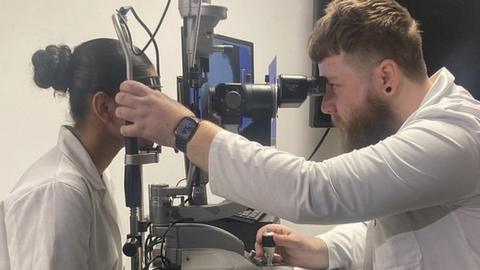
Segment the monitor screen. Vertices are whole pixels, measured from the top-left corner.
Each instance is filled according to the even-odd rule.
[[[227,48],[222,52],[215,52],[210,55],[209,60],[208,82],[210,86],[215,86],[220,83],[254,83],[253,52],[253,44],[254,43],[221,35],[215,35],[214,41],[214,45],[227,45],[232,47]]]
[[[254,83],[254,52],[253,43],[221,35],[215,35],[214,41],[214,45],[229,45],[230,47],[222,52],[216,52],[210,55],[209,62],[208,83],[209,87],[214,87],[221,83],[234,83],[249,84]],[[241,123],[238,130],[239,134],[244,136],[251,140],[256,141],[264,145],[271,145],[275,141],[274,137],[276,133],[272,133],[272,125],[274,128],[275,119],[267,118],[263,119],[254,119],[247,117],[242,117]]]

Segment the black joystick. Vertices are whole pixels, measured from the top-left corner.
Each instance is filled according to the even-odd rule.
[[[266,265],[270,267],[273,266],[273,261],[275,249],[275,243],[273,239],[273,232],[267,232],[263,234],[262,239],[262,244],[264,251],[264,255],[268,264]]]

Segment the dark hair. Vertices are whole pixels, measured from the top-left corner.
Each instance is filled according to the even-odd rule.
[[[69,47],[65,45],[49,45],[43,50],[39,50],[34,53],[32,57],[32,61],[34,69],[34,81],[36,85],[42,88],[47,88],[52,87],[56,92],[69,93],[70,111],[72,117],[76,124],[82,124],[89,109],[89,100],[95,93],[101,91],[113,97],[118,91],[120,85],[126,78],[125,58],[118,40],[101,38],[88,41],[76,47],[72,53]],[[144,54],[137,56],[132,54],[133,77],[142,77],[150,75],[155,72],[153,65],[148,58]]]
[[[310,57],[314,62],[321,62],[328,56],[345,52],[347,55],[357,57],[362,63],[390,59],[394,60],[410,79],[421,80],[427,76],[422,50],[422,40],[416,21],[410,16],[409,12],[395,1],[391,0],[335,0],[328,5],[325,15],[317,21],[309,40],[308,49]]]

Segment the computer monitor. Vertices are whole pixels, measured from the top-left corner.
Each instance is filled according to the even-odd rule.
[[[222,35],[215,35],[214,41],[214,45],[230,45],[231,47],[222,52],[217,52],[210,55],[209,62],[208,83],[209,87],[214,87],[221,83],[238,83],[247,84],[254,83],[254,48],[252,42],[242,40]],[[272,130],[272,122],[274,123],[276,119],[258,117],[254,119],[247,117],[243,117],[238,132],[242,135],[251,140],[256,141],[264,145],[271,146],[274,141]]]
[[[215,86],[220,83],[254,83],[254,71],[253,44],[254,43],[222,35],[215,35],[214,41],[214,45],[228,45],[233,47],[225,49],[223,52],[216,52],[210,55],[209,60],[208,82],[210,86]]]

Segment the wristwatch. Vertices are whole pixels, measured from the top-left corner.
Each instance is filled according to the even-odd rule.
[[[197,129],[200,122],[200,119],[194,116],[188,116],[181,119],[174,131],[175,139],[175,148],[185,153],[188,142],[191,140]]]

